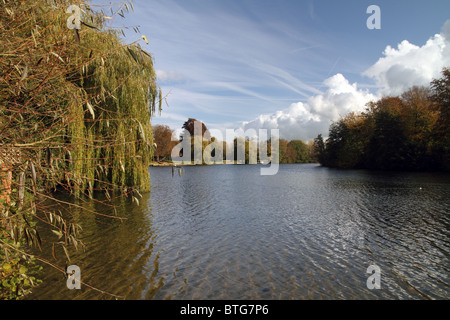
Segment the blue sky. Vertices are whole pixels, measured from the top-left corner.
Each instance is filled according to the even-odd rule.
[[[450,63],[450,34],[445,38],[446,30],[450,32],[450,23],[445,24],[450,17],[450,0],[413,1],[399,0],[384,1],[374,0],[304,0],[133,0],[134,10],[123,19],[113,22],[127,27],[138,26],[142,34],[147,36],[149,44],[141,43],[142,47],[153,55],[159,83],[165,95],[170,93],[162,114],[153,118],[153,124],[165,124],[176,130],[190,117],[203,121],[209,129],[264,128],[279,128],[283,138],[309,140],[321,132],[326,136],[329,123],[349,111],[360,110],[368,100],[377,98],[384,94],[394,94],[408,85],[423,84],[438,75],[440,69]],[[381,30],[370,30],[366,27],[367,7],[374,4],[381,8]],[[138,40],[140,35],[128,28],[126,42]]]

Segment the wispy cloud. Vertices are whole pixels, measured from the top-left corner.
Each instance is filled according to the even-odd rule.
[[[246,126],[278,126],[282,131],[292,136],[309,138],[319,130],[326,134],[328,122],[348,111],[358,110],[375,93],[395,93],[412,84],[426,83],[433,76],[437,76],[443,64],[450,65],[446,32],[432,38],[423,46],[413,45],[411,39],[396,47],[388,47],[381,58],[373,53],[375,46],[380,54],[387,42],[378,38],[381,33],[366,34],[365,23],[365,10],[358,11],[361,4],[353,1],[338,4],[334,1],[276,1],[152,0],[134,0],[135,13],[128,24],[138,24],[151,43],[145,48],[153,55],[159,81],[164,93],[172,92],[168,99],[169,107],[164,109],[161,117],[156,117],[153,121],[164,121],[180,128],[185,118],[192,117],[205,121],[211,127],[224,127],[224,124],[238,126],[244,122]],[[129,30],[128,34],[132,40],[140,37]],[[361,21],[361,29],[355,29],[356,22]],[[406,18],[399,17],[398,24],[404,23]],[[382,0],[384,9],[390,2]],[[383,38],[387,34],[383,23]],[[378,47],[373,44],[374,39]]]
[[[216,112],[218,116],[226,113],[232,117],[239,115],[242,119],[257,115],[262,110],[272,109],[278,100],[306,98],[311,95],[321,93],[315,87],[302,80],[300,75],[304,74],[303,62],[299,57],[307,57],[316,58],[313,49],[321,47],[314,35],[303,34],[293,27],[283,23],[282,19],[250,18],[245,12],[244,4],[236,1],[229,5],[224,2],[203,2],[166,0],[145,2],[135,1],[136,20],[143,22],[140,29],[147,35],[150,41],[149,51],[154,55],[158,78],[163,89],[170,90],[172,94],[169,99],[172,112],[178,112],[178,105],[190,106],[192,113],[201,112]],[[230,100],[234,101],[234,106],[230,106]],[[207,101],[215,103],[208,106]],[[296,68],[288,70],[289,66]],[[300,69],[302,74],[296,74]],[[274,61],[279,61],[275,66]]]
[[[157,69],[156,72],[157,78],[159,83],[165,85],[170,84],[181,83],[187,81],[188,79],[185,75],[173,70],[165,70]]]
[[[277,80],[281,84],[289,89],[294,91],[302,96],[307,97],[313,94],[319,94],[322,92],[314,87],[308,84],[293,76],[288,72],[278,67],[261,62],[257,62],[252,65],[260,71],[269,75],[273,78]]]

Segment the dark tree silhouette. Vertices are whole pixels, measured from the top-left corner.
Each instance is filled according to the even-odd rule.
[[[203,138],[206,139],[211,139],[209,131],[203,122],[200,121],[193,118],[189,118],[183,125],[182,128],[189,133],[192,138],[195,134],[194,130],[195,126],[195,123],[197,123],[201,125],[202,131],[201,133]],[[179,138],[182,140],[183,138],[183,136]]]

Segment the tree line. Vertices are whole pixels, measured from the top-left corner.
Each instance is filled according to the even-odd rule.
[[[326,167],[347,168],[359,168],[379,170],[404,170],[419,171],[437,170],[448,171],[450,167],[450,136],[449,129],[450,113],[450,69],[446,68],[442,71],[442,77],[432,81],[428,87],[413,87],[398,96],[388,96],[376,101],[368,103],[364,112],[358,113],[351,113],[331,124],[326,141],[321,134],[314,141],[314,151],[320,163]]]
[[[190,145],[191,159],[195,159],[195,151],[194,144],[196,139],[201,139],[202,150],[201,151],[204,155],[206,147],[211,143],[215,143],[215,147],[209,156],[215,157],[217,152],[222,152],[222,161],[231,160],[238,161],[238,157],[239,147],[244,150],[246,164],[250,163],[251,152],[252,148],[256,151],[256,160],[260,160],[260,148],[255,140],[248,138],[234,138],[233,142],[219,141],[214,137],[211,137],[206,125],[200,121],[190,117],[182,126],[183,132],[179,138],[173,139],[173,131],[169,126],[160,124],[153,127],[153,135],[156,146],[154,153],[154,161],[170,161],[173,148],[185,137],[184,131],[188,133],[191,140]],[[291,140],[279,139],[279,163],[304,163],[317,162],[317,158],[314,147],[313,141],[307,142],[300,140]],[[270,140],[264,143],[267,147],[267,156],[271,156],[272,149]],[[198,122],[201,129],[201,135],[194,132],[194,122]]]

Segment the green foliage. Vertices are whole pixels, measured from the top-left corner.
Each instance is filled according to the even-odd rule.
[[[3,245],[0,251],[0,300],[12,300],[19,299],[31,292],[32,288],[41,283],[41,280],[37,279],[36,277],[43,268],[37,265],[34,258],[24,254],[19,251],[21,244],[10,239],[6,240],[5,230],[0,232],[0,239],[2,239]]]
[[[397,115],[386,112],[380,112],[375,115],[374,133],[372,136],[368,146],[367,147],[367,155],[368,157],[366,161],[368,167],[373,169],[390,170],[399,170],[403,168],[407,165],[406,157],[406,139],[402,125],[403,124],[399,116]]]
[[[94,189],[134,187],[142,191],[149,191],[150,183],[147,169],[152,155],[152,130],[150,120],[155,110],[160,92],[158,88],[151,55],[144,51],[138,43],[123,44],[117,32],[105,29],[103,15],[93,11],[83,2],[86,13],[83,19],[96,25],[97,29],[85,27],[78,33],[79,43],[74,37],[74,32],[66,27],[65,2],[56,2],[56,9],[43,0],[34,2],[26,1],[8,2],[2,5],[2,21],[7,28],[4,34],[0,65],[7,80],[0,84],[0,98],[6,103],[0,112],[1,139],[4,147],[12,143],[31,159],[38,159],[35,163],[38,179],[46,187],[56,187],[61,181],[65,181],[65,187],[78,196],[84,192],[90,196]],[[48,161],[44,161],[43,156],[45,150]]]
[[[436,79],[431,83],[432,93],[432,100],[440,106],[440,111],[432,136],[434,142],[433,149],[433,153],[437,155],[436,164],[438,166],[444,170],[450,170],[450,69],[448,68],[443,70],[443,75],[441,79]]]
[[[297,156],[296,151],[288,141],[284,139],[279,139],[279,164],[295,163],[297,159]]]
[[[309,163],[311,160],[310,152],[309,147],[306,143],[300,140],[291,140],[289,143],[293,148],[295,152],[296,156],[295,161],[297,163]]]

